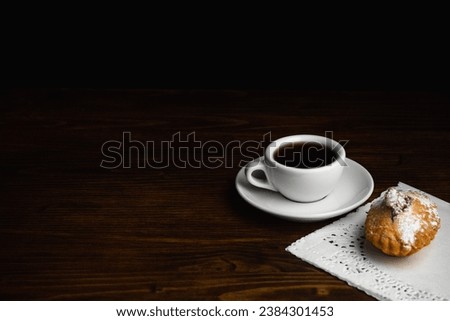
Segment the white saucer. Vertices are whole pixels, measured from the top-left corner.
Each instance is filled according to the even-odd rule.
[[[238,172],[236,179],[236,187],[240,195],[248,202],[254,206],[264,211],[282,218],[297,221],[318,221],[338,216],[349,212],[362,204],[369,198],[373,191],[374,187],[374,182],[369,172],[362,166],[356,162],[347,158],[346,161],[348,165],[344,170],[338,185],[333,192],[323,199],[319,201],[310,203],[299,203],[288,200],[280,194],[275,192],[253,186],[247,181],[245,173],[245,167]]]

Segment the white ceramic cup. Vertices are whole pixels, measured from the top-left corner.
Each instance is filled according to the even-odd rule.
[[[346,153],[342,145],[335,141],[327,137],[312,135],[294,135],[281,138],[273,142],[266,148],[263,161],[255,160],[247,165],[246,170],[246,176],[248,181],[254,186],[278,192],[290,200],[298,202],[314,202],[322,199],[332,192],[337,185],[345,166]],[[317,143],[327,148],[332,150],[336,157],[333,162],[325,166],[310,168],[304,168],[290,167],[277,162],[274,155],[279,147],[285,144],[305,143],[308,142]],[[266,179],[256,177],[253,173],[260,170],[265,173]]]

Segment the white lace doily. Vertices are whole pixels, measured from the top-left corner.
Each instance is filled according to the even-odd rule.
[[[441,219],[441,227],[436,237],[431,244],[412,256],[406,257],[390,257],[376,249],[364,238],[364,225],[366,214],[370,207],[370,202],[339,220],[296,241],[286,249],[299,258],[338,277],[353,286],[380,300],[450,300],[450,204],[427,194],[438,205],[438,212]],[[398,186],[403,189],[418,190],[408,185],[399,182]]]

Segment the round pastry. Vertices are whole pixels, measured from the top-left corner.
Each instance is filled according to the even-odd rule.
[[[378,199],[373,202],[366,219],[365,226],[366,239],[383,252],[388,255],[395,256],[408,256],[418,251],[429,244],[434,238],[440,226],[440,219],[437,213],[437,206],[424,194],[420,192],[408,190],[402,191],[392,186],[383,194]]]

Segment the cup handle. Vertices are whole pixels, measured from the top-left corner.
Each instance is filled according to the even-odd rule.
[[[248,164],[247,164],[245,172],[248,181],[253,185],[260,188],[271,190],[277,192],[279,191],[271,184],[271,183],[268,178],[268,173],[262,157],[253,161]],[[252,175],[253,172],[259,170],[260,170],[264,172],[266,179],[257,178]]]

